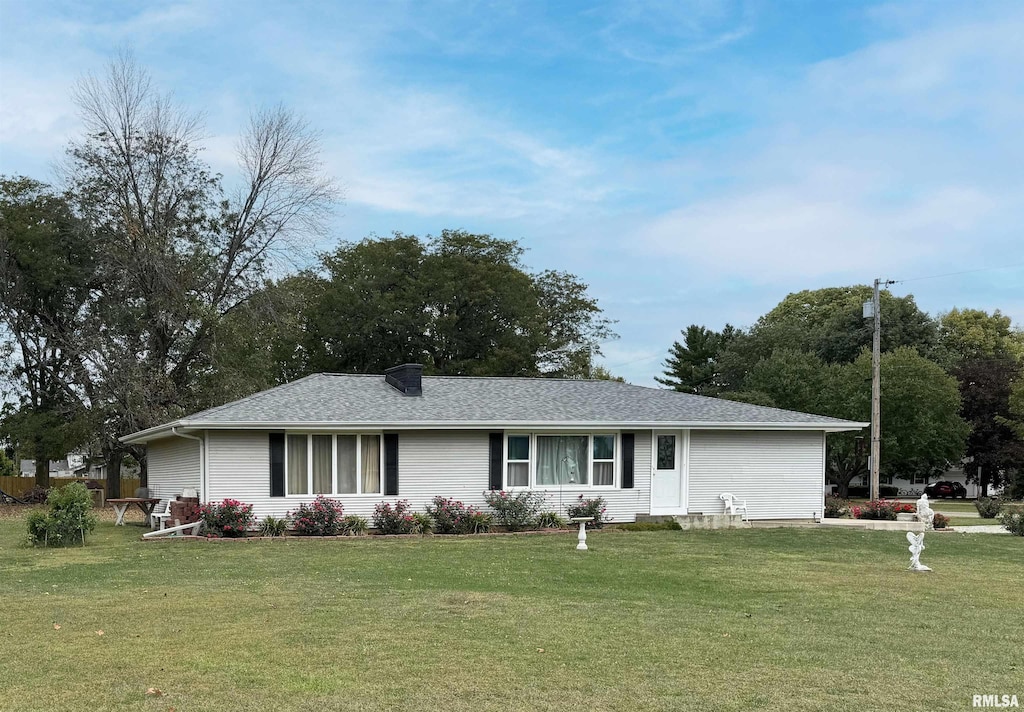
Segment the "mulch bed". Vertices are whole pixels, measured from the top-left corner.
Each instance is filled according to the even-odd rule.
[[[226,538],[199,536],[178,536],[156,537],[143,540],[148,542],[169,541],[245,542],[316,540],[357,540],[420,539],[434,538],[443,539],[465,539],[485,537],[498,537],[552,535],[569,535],[578,536],[578,529],[545,529],[514,532],[504,531],[457,535],[431,534],[422,535],[418,534],[394,535],[370,534],[351,536],[342,535],[336,536],[317,536],[287,535],[279,537],[268,537],[258,536]],[[612,527],[601,531],[628,531]],[[594,529],[587,532],[592,533]]]

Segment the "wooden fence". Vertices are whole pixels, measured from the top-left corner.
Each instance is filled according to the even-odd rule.
[[[19,497],[35,486],[35,477],[0,476],[0,489],[15,497]],[[122,496],[132,497],[135,491],[140,485],[140,478],[121,478],[121,490]],[[51,477],[50,482],[51,487],[62,487],[72,482],[87,482],[92,478],[61,478]],[[106,488],[106,480],[98,479],[97,481]]]

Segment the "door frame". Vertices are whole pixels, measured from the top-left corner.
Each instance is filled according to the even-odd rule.
[[[650,473],[651,477],[649,511],[651,515],[684,515],[688,513],[689,497],[689,451],[690,431],[685,429],[660,429],[651,431],[651,466]],[[654,480],[657,462],[657,437],[664,434],[675,435],[677,444],[676,457],[679,472],[680,504],[679,508],[666,508],[657,506],[654,497]]]

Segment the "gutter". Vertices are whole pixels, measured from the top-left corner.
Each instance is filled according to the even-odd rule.
[[[200,459],[199,463],[200,471],[200,483],[199,498],[202,505],[206,500],[207,484],[206,461],[206,443],[204,438],[189,434],[178,432],[177,427],[172,425],[171,433],[175,436],[187,439],[195,440],[200,443]]]
[[[665,421],[579,421],[568,423],[525,421],[408,421],[404,422],[280,421],[272,422],[260,421],[209,422],[180,420],[122,437],[121,442],[138,443],[165,436],[168,431],[185,438],[185,433],[176,432],[178,428],[189,431],[206,430],[290,430],[306,432],[317,430],[329,431],[348,430],[358,431],[377,430],[409,431],[424,430],[544,430],[566,432],[602,429],[631,430],[636,429],[752,430],[761,431],[814,431],[839,432],[864,429],[871,423],[847,421],[831,422],[781,422]]]

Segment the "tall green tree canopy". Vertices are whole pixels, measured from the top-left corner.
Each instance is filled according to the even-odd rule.
[[[870,371],[871,320],[863,319],[863,302],[871,298],[871,286],[859,286],[810,290],[790,294],[746,331],[726,327],[727,338],[703,326],[692,325],[685,331],[685,344],[673,343],[662,383],[678,389],[757,404],[866,422],[870,419],[871,376]],[[959,328],[954,314],[940,344],[939,325],[916,306],[912,296],[898,297],[882,290],[882,472],[895,475],[935,474],[961,460],[969,427],[962,414],[957,380],[942,368],[953,343],[970,343],[971,330]],[[866,472],[866,457],[856,446],[856,434],[840,434],[828,438],[828,475],[844,493],[851,479]],[[1013,343],[1014,333],[1001,319],[989,319],[984,325],[1004,341]]]
[[[871,299],[873,288],[865,284],[856,286],[807,290],[790,294],[760,319],[749,332],[763,353],[781,347],[813,353],[827,363],[846,363],[854,361],[864,348],[870,348],[872,341],[872,320],[863,318],[863,303]],[[904,346],[913,348],[923,355],[929,356],[937,344],[938,335],[935,322],[917,307],[912,295],[897,297],[883,289],[880,294],[882,321],[882,351],[891,351]]]
[[[722,390],[721,368],[718,360],[721,354],[737,335],[737,331],[729,324],[719,333],[699,325],[692,324],[683,332],[684,340],[681,344],[678,340],[671,346],[669,356],[665,363],[664,377],[657,377],[657,381],[678,391],[704,395],[715,395]]]
[[[598,343],[612,336],[609,324],[581,281],[571,274],[553,271],[530,273],[521,262],[522,249],[515,241],[447,229],[438,237],[425,239],[402,234],[345,244],[321,256],[321,270],[290,281],[285,293],[276,295],[279,303],[287,301],[287,290],[301,290],[304,300],[290,299],[302,312],[287,320],[294,330],[285,337],[299,341],[293,349],[280,344],[263,348],[274,352],[288,364],[280,370],[292,377],[315,371],[377,372],[402,362],[422,362],[428,374],[585,376],[591,355],[600,353]]]
[[[35,460],[37,485],[49,486],[49,460],[61,458],[89,436],[80,399],[72,387],[79,364],[76,349],[69,347],[83,314],[83,307],[98,284],[87,227],[75,214],[68,200],[46,185],[24,177],[0,178],[0,339],[6,342],[3,350],[11,354],[10,366],[1,376],[10,384],[13,397],[0,412],[2,434],[22,455]]]
[[[1013,480],[1016,473],[1024,469],[1024,434],[1013,427],[1013,385],[1024,377],[1024,371],[1020,362],[1008,356],[977,356],[961,361],[952,371],[958,380],[963,403],[962,414],[972,428],[967,441],[965,471],[970,479],[979,483],[985,495],[990,486],[999,487]]]
[[[961,399],[957,381],[934,362],[923,357],[910,347],[902,347],[882,355],[880,366],[882,389],[881,414],[881,471],[888,475],[936,475],[962,458],[970,426],[960,415]],[[871,354],[866,351],[852,363],[840,370],[830,414],[864,422],[870,421],[871,399]]]
[[[1006,357],[1019,361],[1024,360],[1024,331],[1013,328],[1010,317],[1003,315],[998,309],[990,314],[984,310],[955,308],[941,315],[939,322],[939,334],[940,344],[946,358],[952,364],[969,359],[983,357]]]

